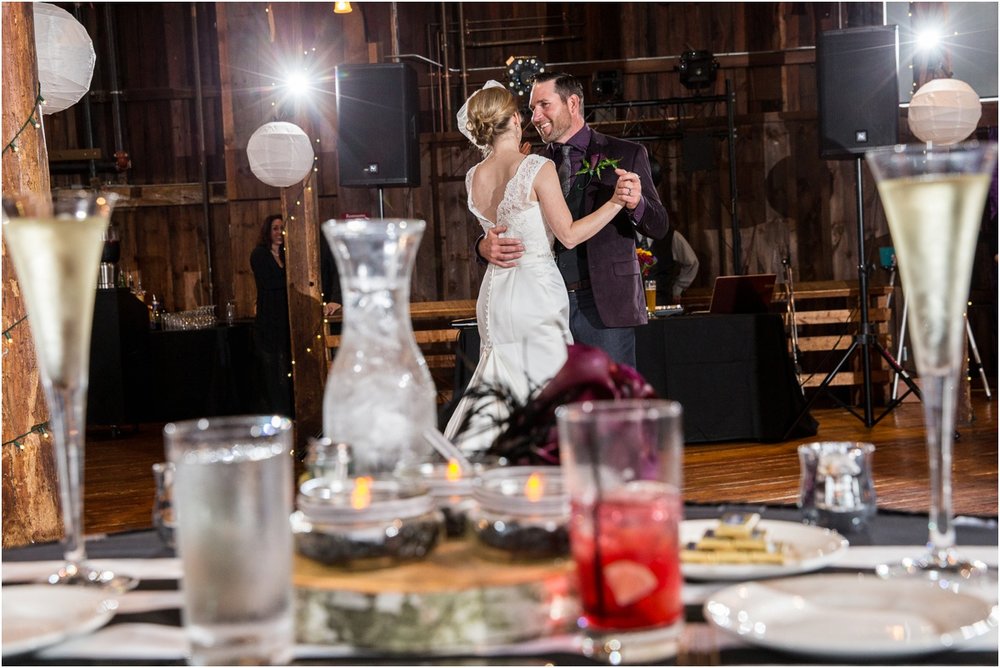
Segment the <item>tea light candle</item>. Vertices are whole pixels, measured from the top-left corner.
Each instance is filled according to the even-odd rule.
[[[464,471],[457,460],[451,459],[447,463],[435,464],[426,464],[421,467],[422,479],[427,485],[437,507],[444,516],[446,535],[450,538],[459,537],[465,534],[468,514],[475,504],[472,495],[473,486],[476,479],[475,472]]]
[[[470,516],[472,529],[478,544],[487,556],[509,559],[548,559],[569,556],[568,524],[570,515],[569,499],[564,487],[560,469],[556,467],[502,467],[485,472],[474,486],[473,497],[478,504]]]
[[[355,569],[377,568],[426,557],[440,541],[444,521],[431,496],[424,487],[393,480],[374,480],[368,477],[361,477],[353,480],[339,481],[320,478],[309,480],[302,484],[297,500],[298,509],[292,516],[292,525],[298,553],[321,563]]]

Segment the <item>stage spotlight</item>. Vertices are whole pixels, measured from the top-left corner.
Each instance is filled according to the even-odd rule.
[[[351,3],[346,1],[339,1],[334,3],[334,13],[339,14],[344,14],[351,13],[352,11]]]
[[[621,99],[623,93],[622,82],[621,78],[622,74],[620,70],[596,71],[592,77],[592,91],[596,100],[601,101],[609,101]]]
[[[312,82],[307,72],[303,71],[292,72],[287,75],[284,82],[285,87],[292,95],[299,96],[307,95],[309,90],[312,86]]]
[[[709,87],[715,80],[719,64],[711,52],[703,50],[697,51],[691,50],[681,54],[678,68],[681,83],[687,88],[694,90]]]
[[[513,94],[522,98],[530,94],[533,77],[545,71],[545,64],[535,56],[512,56],[506,60],[508,87]]]
[[[941,32],[933,28],[929,28],[916,33],[916,46],[918,50],[928,51],[937,48],[940,44],[942,37]]]

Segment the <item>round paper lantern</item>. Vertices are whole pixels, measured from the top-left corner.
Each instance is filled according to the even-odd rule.
[[[311,142],[302,129],[292,123],[284,122],[271,122],[262,126],[255,131],[248,141],[247,152],[251,170],[256,177],[266,184],[277,187],[287,187],[302,181],[313,167],[314,155]]]
[[[981,103],[978,95],[967,83],[954,79],[935,79],[922,86],[914,95],[911,101],[908,114],[909,126],[914,135],[923,141],[944,145],[954,144],[965,139],[976,129],[981,113]]]
[[[34,3],[33,8],[36,50],[41,94],[45,101],[42,107],[43,114],[50,114],[65,110],[80,100],[89,90],[96,60],[92,41],[85,28],[66,10],[47,3]]]

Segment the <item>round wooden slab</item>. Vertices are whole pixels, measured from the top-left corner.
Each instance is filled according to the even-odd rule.
[[[357,647],[395,652],[456,652],[564,633],[573,629],[580,609],[575,590],[573,561],[567,559],[530,563],[502,563],[481,558],[469,541],[445,541],[425,560],[377,570],[351,571],[333,568],[296,555],[294,578],[297,594],[297,631],[299,643],[351,644]]]

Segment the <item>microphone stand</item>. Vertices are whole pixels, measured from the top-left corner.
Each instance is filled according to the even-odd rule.
[[[784,267],[788,297],[786,308],[787,316],[790,324],[791,340],[791,348],[793,364],[800,390],[804,397],[805,390],[802,384],[801,351],[799,346],[793,280],[793,272],[790,263],[790,256],[787,251],[781,261]]]
[[[821,383],[786,432],[784,438],[788,439],[799,422],[808,412],[812,404],[822,392],[827,391],[833,380],[854,354],[859,352],[863,378],[862,389],[863,415],[858,413],[850,406],[831,395],[832,399],[870,428],[887,415],[911,393],[922,399],[922,394],[908,374],[881,344],[870,326],[868,315],[868,267],[865,262],[864,219],[862,184],[862,156],[856,156],[855,161],[855,191],[857,248],[859,287],[859,331],[854,340],[841,359]],[[908,387],[908,391],[890,403],[879,417],[874,417],[872,396],[871,357],[872,351],[880,356]]]

